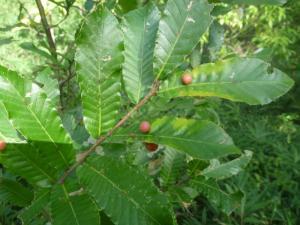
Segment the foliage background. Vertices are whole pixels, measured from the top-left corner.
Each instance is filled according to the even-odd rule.
[[[268,61],[289,74],[297,83],[292,91],[278,101],[267,106],[251,107],[241,104],[213,99],[204,100],[200,105],[206,105],[205,109],[201,108],[195,112],[185,112],[195,116],[205,118],[209,117],[224,127],[233,138],[239,147],[254,151],[254,156],[250,164],[243,173],[222,184],[226,188],[240,187],[246,195],[241,206],[234,212],[233,216],[227,217],[200,197],[196,203],[187,207],[181,206],[178,211],[182,219],[182,224],[300,224],[300,156],[300,53],[300,0],[290,0],[283,7],[275,6],[236,6],[225,14],[218,16],[218,22],[224,26],[224,30],[217,30],[219,36],[215,46],[208,46],[208,34],[203,39],[199,50],[202,54],[202,59],[195,56],[196,60],[203,62],[218,58],[224,58],[231,54],[242,55],[254,55]],[[38,12],[33,1],[29,0],[8,1],[0,0],[1,7],[0,22],[0,64],[4,65],[23,74],[36,76],[42,72],[52,75],[47,68],[52,65],[52,59],[46,48],[44,32],[40,24]],[[58,49],[62,56],[63,67],[68,68],[74,50],[72,45],[77,28],[82,18],[80,11],[89,9],[94,6],[92,1],[79,0],[67,11],[50,1],[45,4],[48,16],[51,24],[60,24],[54,28]],[[0,224],[19,224],[16,217],[19,207],[9,207],[9,203],[0,203]],[[63,100],[67,109],[73,109],[76,105],[76,96],[63,96]],[[220,4],[220,8],[226,11],[228,5]],[[77,88],[69,84],[66,89]],[[217,47],[223,42],[222,48]]]

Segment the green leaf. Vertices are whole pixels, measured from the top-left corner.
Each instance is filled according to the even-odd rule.
[[[230,194],[223,191],[214,180],[210,179],[208,179],[208,180],[203,177],[198,177],[194,179],[191,182],[192,187],[194,188],[201,193],[216,207],[220,209],[229,216],[236,208],[240,206],[242,198],[243,198],[243,193],[240,191]]]
[[[88,131],[96,138],[110,129],[115,124],[118,119],[118,112],[120,105],[121,73],[121,66],[123,58],[122,53],[122,34],[119,28],[117,19],[106,9],[102,9],[92,13],[86,18],[86,22],[81,29],[77,41],[77,50],[75,59],[77,63],[77,76],[81,91],[81,96],[83,109],[84,121]]]
[[[34,199],[28,207],[27,207],[23,210],[22,211],[19,216],[24,224],[31,224],[32,221],[36,219],[36,218],[43,210],[48,204],[50,199],[50,189],[41,189],[35,193]]]
[[[204,170],[203,169],[202,175],[211,178],[220,179],[224,179],[232,176],[238,174],[241,170],[247,166],[251,159],[253,154],[251,151],[246,150],[244,154],[240,157],[236,159],[226,163],[220,164],[221,163],[217,160],[212,160],[212,161],[209,167]]]
[[[288,1],[286,0],[211,0],[211,2],[222,2],[230,4],[239,4],[256,5],[282,5],[286,3]]]
[[[4,152],[0,156],[0,161],[4,166],[17,175],[21,176],[31,183],[36,184],[40,186],[49,186],[51,182],[55,182],[56,180],[55,178],[56,172],[48,163],[48,159],[40,155],[39,151],[36,147],[31,144],[9,144]]]
[[[235,146],[230,137],[226,134],[224,130],[219,127],[215,124],[209,121],[204,121],[191,119],[168,117],[165,117],[151,121],[151,130],[149,134],[142,134],[139,130],[139,122],[135,123],[130,127],[122,129],[110,139],[114,141],[126,140],[131,138],[141,140],[145,142],[151,142],[161,144],[189,154],[191,156],[202,159],[211,159],[225,156],[231,154],[240,153],[240,150]]]
[[[155,59],[155,68],[156,76],[159,77],[172,73],[176,67],[180,66],[184,60],[185,56],[189,54],[199,41],[202,34],[206,31],[210,24],[212,19],[210,15],[211,7],[206,0],[169,0],[167,4],[161,22],[160,20],[157,44],[154,51]]]
[[[44,91],[35,84],[23,78],[16,73],[0,66],[0,101],[2,101],[6,109],[14,127],[24,136],[29,140],[50,142],[53,143],[70,143],[70,139],[63,127],[59,116],[51,101],[44,92]]]
[[[121,160],[107,157],[94,157],[80,167],[77,171],[80,181],[85,188],[95,199],[100,207],[104,209],[105,213],[110,216],[113,222],[120,225],[148,225],[156,224],[167,225],[172,224],[172,216],[167,199],[153,184],[147,175],[141,172],[136,168],[132,168],[127,165]]]
[[[48,68],[44,70],[37,76],[36,81],[42,84],[43,85],[42,90],[46,93],[48,98],[52,100],[51,101],[54,105],[58,105],[59,103],[59,96],[60,94],[59,89],[59,85],[57,80],[51,78],[51,72],[52,72],[50,68]]]
[[[99,211],[96,205],[84,191],[77,185],[72,181],[65,184],[55,186],[51,195],[51,213],[53,220],[53,225],[100,225],[100,216]]]
[[[269,71],[270,65],[259,59],[249,58],[234,58],[226,60],[202,65],[192,71],[193,83],[189,85],[183,85],[181,82],[182,71],[163,83],[159,92],[160,96],[168,97],[197,96],[201,97],[212,96],[223,98],[233,101],[244,102],[252,105],[263,104],[267,104],[285,94],[292,87],[294,82],[285,74],[279,70],[274,68],[272,72]]]
[[[183,174],[184,173],[187,166],[186,163],[186,156],[185,154],[172,149],[166,149],[165,148],[164,153],[165,154],[161,170],[161,176],[163,185],[167,186],[175,184],[178,180]]]
[[[153,72],[153,54],[160,16],[157,7],[151,4],[130,12],[124,16],[124,23],[123,27],[124,35],[124,46],[125,48],[124,53],[123,76],[126,91],[131,100],[136,103],[147,93],[154,79]]]
[[[24,186],[17,182],[6,178],[0,177],[0,201],[3,202],[9,202],[13,205],[24,207],[30,203],[33,197],[32,193],[29,189],[24,187]]]
[[[21,139],[16,130],[13,126],[10,120],[9,121],[8,113],[6,110],[6,109],[2,102],[0,102],[0,139],[6,142],[7,143],[18,143],[25,142],[25,141]]]

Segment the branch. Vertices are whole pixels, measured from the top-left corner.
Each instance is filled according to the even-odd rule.
[[[109,131],[98,139],[95,144],[81,154],[78,161],[69,168],[59,180],[60,184],[64,183],[65,179],[72,174],[72,172],[86,160],[89,156],[91,154],[96,150],[97,146],[98,146],[103,143],[106,139],[113,135],[115,131],[119,129],[132,115],[132,114],[140,109],[143,105],[149,101],[152,96],[156,95],[157,92],[159,88],[159,82],[157,79],[153,84],[151,89],[147,95],[136,105]]]
[[[56,46],[53,38],[51,33],[51,29],[49,25],[46,17],[44,8],[41,2],[41,0],[35,0],[38,8],[41,19],[42,24],[46,34],[48,45],[49,43],[49,49],[51,54],[57,62],[57,57]]]

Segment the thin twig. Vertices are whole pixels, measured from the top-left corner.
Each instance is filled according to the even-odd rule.
[[[144,104],[148,102],[150,98],[156,94],[159,88],[159,82],[157,79],[153,84],[151,89],[147,95],[136,105],[109,131],[98,139],[95,144],[81,154],[77,162],[72,165],[64,174],[59,180],[60,184],[64,183],[65,179],[72,174],[72,172],[86,160],[89,155],[93,153],[99,145],[103,143],[106,139],[113,135],[115,131],[119,129],[132,115],[132,114],[140,109]]]
[[[57,62],[57,57],[56,46],[53,37],[51,33],[51,29],[48,23],[45,12],[44,8],[41,2],[41,0],[35,0],[38,8],[41,19],[42,24],[46,34],[48,45],[49,43],[49,49],[51,54]]]

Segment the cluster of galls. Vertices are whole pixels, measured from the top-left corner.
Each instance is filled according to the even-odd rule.
[[[6,142],[1,140],[0,141],[0,152],[4,151],[6,147]]]
[[[187,72],[185,72],[181,77],[181,81],[183,85],[190,85],[192,83],[193,79],[191,73]],[[149,133],[151,129],[151,124],[147,121],[142,121],[140,124],[139,128],[140,132],[144,133],[145,134]],[[149,152],[154,152],[158,149],[158,145],[154,143],[149,143],[145,142],[144,144],[146,148]]]
[[[149,133],[151,129],[151,125],[148,121],[144,121],[140,123],[140,127],[139,128],[140,132],[144,133],[145,134]],[[145,142],[144,144],[146,148],[149,152],[154,152],[158,149],[158,145],[154,143],[149,143]]]

